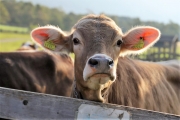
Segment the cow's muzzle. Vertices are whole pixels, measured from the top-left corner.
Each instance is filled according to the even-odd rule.
[[[113,82],[115,81],[116,77],[116,65],[111,57],[108,56],[104,54],[95,54],[87,60],[83,73],[84,83],[85,86],[83,87],[89,88],[85,90],[87,91],[82,91],[83,98],[85,99],[97,101],[104,102],[104,98],[103,97],[105,93],[105,90],[109,90],[108,89]]]
[[[92,67],[98,70],[98,69],[108,71],[112,66],[113,68],[114,63],[112,59],[108,57],[104,56],[95,56],[93,57],[88,60],[88,65],[89,63],[90,67]]]
[[[109,80],[114,81],[116,76],[115,73],[116,71],[114,66],[114,62],[112,58],[104,54],[96,54],[94,55],[88,59],[86,65],[84,69],[83,74],[84,81],[86,81],[91,77],[101,76],[101,79],[106,78],[106,80],[108,76]]]

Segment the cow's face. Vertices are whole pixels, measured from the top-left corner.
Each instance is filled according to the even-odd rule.
[[[85,99],[104,102],[105,101],[103,97],[106,92],[111,84],[115,81],[116,77],[116,71],[118,59],[119,56],[123,56],[130,53],[137,53],[141,52],[146,48],[147,48],[155,43],[159,37],[160,33],[157,29],[150,27],[137,27],[132,29],[124,35],[119,27],[115,23],[114,21],[107,17],[103,16],[98,16],[90,15],[82,19],[74,26],[72,30],[72,35],[66,36],[61,30],[51,26],[41,27],[36,29],[32,31],[32,36],[34,40],[43,46],[49,49],[53,48],[48,46],[54,46],[53,49],[55,51],[60,51],[64,50],[67,51],[74,52],[75,56],[75,77],[78,91],[81,93],[83,98]]]
[[[116,78],[116,68],[117,62],[120,52],[121,45],[123,41],[122,38],[122,34],[121,30],[112,20],[107,18],[101,19],[102,18],[97,19],[93,17],[91,18],[86,18],[81,20],[74,26],[72,39],[73,43],[73,50],[75,54],[75,73],[77,82],[77,86],[80,91],[84,99],[99,101],[103,101],[102,97],[105,92],[106,88],[110,86],[114,81]]]

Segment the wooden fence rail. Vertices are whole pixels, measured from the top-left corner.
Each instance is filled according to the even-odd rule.
[[[111,104],[106,104],[95,102],[77,99],[59,96],[36,93],[18,90],[16,90],[5,88],[0,87],[0,118],[13,119],[68,119],[101,119],[134,120],[150,120],[155,119],[155,120],[159,119],[166,120],[180,120],[180,116],[169,114],[151,111],[140,109]]]

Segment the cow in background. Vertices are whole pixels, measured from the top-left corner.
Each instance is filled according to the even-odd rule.
[[[72,85],[74,78],[74,64],[72,60],[68,55],[64,54],[50,54],[47,52],[40,51],[36,52],[8,52],[0,53],[0,87],[4,87],[9,88],[22,90],[50,94],[63,96],[67,96],[69,97],[71,95]]]
[[[21,52],[27,51],[31,51],[38,50],[39,46],[36,44],[28,41],[21,44],[23,45],[19,46],[21,47],[16,50],[17,51],[23,51]]]
[[[32,38],[40,45],[52,51],[61,52],[61,51],[72,52],[75,54],[75,78],[73,94],[74,97],[100,102],[104,102],[123,105],[146,109],[176,114],[180,114],[180,71],[174,67],[150,62],[145,62],[138,60],[133,60],[127,57],[128,54],[137,54],[141,53],[153,45],[160,38],[160,31],[154,27],[146,26],[139,26],[131,29],[127,32],[124,35],[121,30],[113,20],[103,15],[98,16],[94,15],[88,15],[77,22],[74,26],[70,35],[66,35],[62,30],[53,26],[49,26],[39,27],[33,30],[31,33]]]

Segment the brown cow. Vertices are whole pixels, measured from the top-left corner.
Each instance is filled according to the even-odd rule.
[[[32,43],[28,41],[23,43],[22,43],[21,47],[16,50],[17,51],[24,51],[22,52],[27,51],[31,51],[38,50],[38,46],[34,43]]]
[[[125,56],[129,54],[137,54],[143,52],[155,43],[160,38],[160,31],[154,27],[146,26],[140,26],[133,28],[124,34],[122,33],[121,29],[117,26],[113,20],[103,15],[98,16],[94,15],[88,15],[77,22],[73,28],[70,35],[66,35],[61,29],[51,26],[38,27],[31,32],[31,36],[38,44],[52,51],[61,52],[61,51],[74,52],[75,56],[75,80],[76,78],[74,93],[74,97],[79,97],[84,99],[102,102],[106,102],[123,105],[165,112],[180,114],[180,73],[178,69],[170,66],[164,66],[156,63],[139,61],[140,60],[133,60]]]
[[[72,85],[74,78],[74,67],[73,62],[69,56],[64,54],[58,55],[41,51],[37,52],[16,52],[4,53],[0,53],[0,86],[10,88],[24,90],[28,91],[44,93],[57,95],[64,96],[69,96],[71,95]]]

